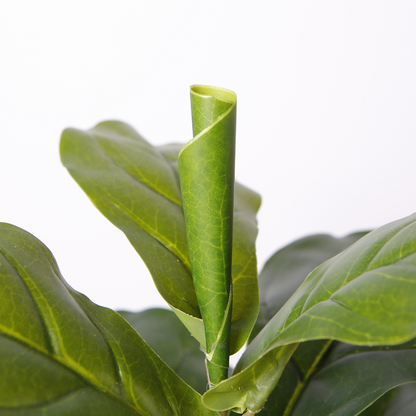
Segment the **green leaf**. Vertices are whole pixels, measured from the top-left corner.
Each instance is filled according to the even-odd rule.
[[[68,129],[63,132],[61,140],[61,157],[63,163],[94,204],[110,221],[124,232],[145,262],[155,280],[159,292],[173,306],[198,318],[199,310],[193,286],[188,255],[185,227],[178,180],[173,168],[160,151],[149,144],[129,126],[123,123],[114,121],[101,123],[87,132],[73,129]]]
[[[236,97],[233,92],[213,87],[193,86],[191,90],[191,101],[194,138],[180,152],[178,160],[180,184],[185,217],[189,253],[195,290],[205,329],[207,366],[210,385],[215,385],[228,376],[232,303],[231,276],[232,264],[235,152],[236,106]]]
[[[284,369],[278,382],[274,389],[269,395],[261,413],[262,416],[287,416],[291,415],[291,411],[297,400],[307,386],[308,381],[312,375],[321,364],[326,352],[333,342],[330,340],[318,340],[300,343]]]
[[[367,233],[365,232],[358,232],[339,239],[326,234],[313,235],[300,239],[277,251],[266,263],[259,276],[260,300],[260,311],[258,320],[250,338],[254,338],[258,333],[293,294],[301,284],[309,273],[324,261],[338,254]],[[262,413],[266,416],[281,416],[290,414],[291,409],[307,384],[310,377],[319,365],[326,352],[333,342],[326,339],[301,343],[294,353],[284,370],[278,384],[268,398]]]
[[[117,312],[126,319],[145,341],[162,359],[171,368],[189,385],[202,394],[206,391],[208,381],[207,380],[205,364],[205,356],[201,350],[199,344],[195,339],[191,337],[186,329],[177,318],[173,312],[165,309],[150,309],[137,313],[122,311]]]
[[[366,233],[362,232],[353,234],[343,238],[337,239],[327,235],[319,235],[306,237],[291,244],[275,253],[267,263],[259,276],[259,281],[261,305],[264,315],[264,319],[268,317],[267,313],[273,313],[273,308],[278,309],[293,293],[298,288],[291,282],[298,280],[302,272],[305,276],[318,265],[319,260],[323,261],[346,248]],[[304,397],[313,397],[318,389],[322,404],[331,399],[323,397],[323,385],[312,381],[315,391],[311,394],[308,389],[308,383],[311,375],[326,359],[325,353],[333,342],[329,340],[318,340],[301,343],[291,358],[282,375],[276,387],[269,397],[261,414],[273,416],[286,416],[295,414],[308,415],[307,409],[313,411],[322,407],[312,403],[306,404]],[[373,416],[384,415],[388,408],[397,402],[398,398],[392,401],[397,389],[394,389],[384,395],[360,415]],[[303,404],[302,411],[293,413],[291,411],[300,395]],[[345,387],[345,391],[353,391],[352,384],[359,385],[360,379],[349,379],[350,385]],[[374,372],[387,374],[387,370],[382,364]],[[339,380],[335,377],[326,385],[339,386]],[[356,348],[342,344],[344,348]],[[362,349],[368,351],[368,347],[359,347]],[[341,395],[337,394],[336,398],[341,400]],[[358,399],[351,395],[350,400]],[[255,326],[260,326],[260,319]],[[341,344],[336,348],[341,351]],[[331,411],[322,415],[332,414]],[[411,411],[404,414],[413,414]],[[372,385],[374,389],[379,386]],[[396,410],[399,405],[394,405]],[[376,350],[380,350],[380,346]]]
[[[360,413],[360,416],[382,416],[384,415],[386,410],[390,404],[396,394],[396,389],[393,389],[388,392],[382,396],[375,402],[369,407],[367,409]]]
[[[368,232],[358,232],[342,238],[336,238],[330,235],[324,234],[313,235],[297,240],[281,249],[276,252],[265,264],[259,276],[260,304],[260,309],[259,316],[254,329],[250,337],[250,342],[267,323],[275,315],[298,288],[309,274],[317,267],[325,261],[340,253],[366,234]]]
[[[132,128],[123,122],[109,121],[101,123],[87,131],[68,129],[63,132],[61,142],[61,158],[70,173],[103,215],[124,232],[149,269],[159,292],[205,349],[204,329],[194,288],[189,260],[184,217],[181,202],[177,169],[177,157],[182,145],[177,144],[153,147]],[[259,195],[236,183],[235,190],[234,237],[232,272],[233,278],[233,303],[231,337],[231,354],[237,352],[245,343],[257,318],[258,306],[257,266],[255,252],[255,241],[257,234],[255,215],[260,205]]]
[[[27,232],[8,224],[0,224],[0,415],[57,415],[139,415],[182,414],[215,415],[202,405],[200,396],[177,376],[146,344],[132,327],[116,312],[96,305],[67,285],[60,273],[52,255],[42,243]]]
[[[395,394],[394,397],[390,403],[383,416],[403,416],[412,415],[416,414],[416,383],[409,383],[411,384],[406,384],[399,387],[394,390]]]
[[[370,415],[383,415],[385,409],[390,406],[390,399],[394,398],[382,395],[400,385],[416,381],[416,341],[412,341],[398,346],[367,347],[350,345],[341,343],[332,350],[323,367],[314,375],[290,416],[325,416],[329,415],[354,416],[359,414],[370,405],[374,403],[365,414]],[[383,396],[384,400],[378,402],[378,399]]]
[[[366,235],[341,254],[327,261],[312,272],[296,292],[252,342],[238,363],[235,371],[237,379],[231,378],[205,394],[202,401],[209,407],[218,410],[215,403],[220,393],[225,397],[236,385],[235,380],[245,379],[239,372],[253,373],[253,369],[261,368],[260,360],[270,361],[270,354],[277,356],[288,352],[289,346],[305,341],[317,339],[335,339],[352,344],[371,345],[391,345],[403,343],[416,336],[416,322],[414,318],[416,311],[416,214],[386,225]],[[264,402],[261,403],[264,374],[258,371],[249,383],[237,386],[244,390],[245,399],[240,396],[228,401],[228,408],[238,407],[242,412],[250,397],[259,397],[254,402],[250,398],[251,411],[260,411]],[[225,398],[221,403],[221,409],[227,404]]]
[[[250,338],[254,338],[258,333],[293,294],[304,280],[307,275],[323,262],[344,250],[368,232],[358,232],[342,238],[336,238],[326,234],[313,235],[300,239],[277,251],[266,263],[259,276],[260,300],[260,314]],[[297,348],[284,370],[278,384],[268,398],[262,413],[266,416],[278,416],[289,415],[292,408],[308,382],[310,377],[320,364],[323,357],[333,342],[329,340],[318,340],[301,343]]]
[[[202,397],[203,404],[209,408],[218,411],[224,411],[231,409],[239,413],[243,413],[247,409],[255,413],[261,410],[268,397],[272,392],[280,378],[290,358],[296,349],[297,344],[293,344],[270,351],[243,371],[240,372],[207,391]]]
[[[360,416],[410,416],[416,414],[416,383],[408,383],[400,386],[388,392],[362,413],[360,413]]]

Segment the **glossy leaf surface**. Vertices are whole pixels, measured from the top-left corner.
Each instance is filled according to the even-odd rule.
[[[297,291],[251,343],[239,362],[235,372],[252,372],[249,366],[256,366],[268,353],[281,347],[287,349],[288,345],[315,339],[335,339],[350,343],[365,345],[392,345],[402,343],[416,336],[416,322],[414,318],[416,311],[416,214],[386,225],[366,235],[344,252],[327,261],[312,272]],[[203,402],[215,409],[215,400],[210,401],[209,397],[222,392],[225,398],[236,385],[232,377],[204,395]],[[263,374],[258,374],[248,384],[239,386],[245,393],[246,398],[257,394],[261,397]],[[243,412],[242,400],[240,395],[238,400],[228,402],[229,408],[236,406]],[[259,401],[251,410],[257,411],[261,409],[263,403]],[[225,407],[225,401],[221,401],[221,407]]]
[[[127,124],[116,121],[107,121],[87,131],[68,129],[63,132],[61,142],[61,156],[63,164],[99,210],[116,226],[124,232],[149,269],[160,293],[201,344],[205,348],[204,330],[195,293],[189,260],[184,217],[181,201],[177,168],[177,157],[182,145],[152,146]],[[260,199],[257,194],[237,183],[235,187],[234,238],[232,271],[233,285],[233,305],[231,335],[231,353],[238,351],[247,340],[258,314],[258,293],[255,242],[257,231],[255,215],[260,205]]]
[[[353,346],[339,343],[328,358],[325,353],[333,342],[328,339],[301,343],[287,365],[277,386],[269,397],[261,414],[265,416],[314,415],[344,415],[359,414],[364,416],[399,415],[399,409],[408,409],[401,415],[414,414],[409,410],[413,403],[412,396],[407,391],[415,392],[416,385],[405,386],[384,393],[387,389],[406,380],[406,375],[414,366],[411,359],[406,361],[406,355],[414,356],[414,352],[409,352],[413,347],[413,341],[403,346],[370,348]],[[302,273],[307,274],[314,269],[319,258],[323,261],[336,254],[335,250],[341,251],[366,234],[362,232],[338,239],[325,235],[310,236],[294,242],[275,253],[266,264],[259,276],[261,310],[267,312],[273,309],[275,302],[278,308],[290,297],[297,288],[292,282]],[[406,350],[402,355],[395,351],[396,360],[386,355],[380,359],[380,352],[388,352],[393,350]],[[342,377],[342,367],[337,359],[344,359],[348,354],[348,361],[344,366],[344,374],[346,369],[350,370],[347,377]],[[397,384],[393,374],[402,373],[404,361],[407,366],[402,378]],[[308,385],[310,376],[316,371],[317,367],[322,368]],[[365,411],[361,413],[379,394],[384,394]],[[319,376],[322,372],[326,372],[326,383],[323,383]],[[301,397],[300,402],[296,404],[297,398]],[[263,322],[259,320],[256,326]]]
[[[317,341],[301,342],[284,369],[278,382],[274,389],[268,397],[264,405],[261,415],[268,416],[288,416],[292,414],[291,412],[299,397],[307,387],[309,380],[312,375],[322,363],[324,357],[333,342],[330,340],[315,340]]]
[[[48,415],[134,415],[186,414],[211,415],[215,414],[202,406],[200,396],[177,376],[146,344],[132,327],[116,312],[96,305],[68,286],[60,274],[53,256],[41,242],[27,232],[8,224],[0,224],[0,414],[33,416]]]
[[[195,290],[205,329],[207,368],[209,373],[210,385],[215,385],[228,376],[232,303],[231,277],[233,234],[235,147],[236,115],[236,95],[230,91],[213,87],[201,86],[192,86],[191,91],[191,102],[194,138],[182,148],[178,158],[180,185],[185,218],[189,253]]]
[[[121,311],[117,312],[126,319],[145,341],[162,359],[171,368],[188,384],[201,394],[205,392],[208,384],[205,365],[205,356],[201,350],[199,344],[189,333],[172,311],[163,309],[149,309],[144,311],[135,313],[131,312]]]
[[[342,238],[336,238],[329,235],[313,235],[300,239],[277,251],[266,263],[259,276],[260,300],[260,313],[253,332],[257,334],[293,294],[306,278],[310,272],[322,263],[347,248],[367,233],[361,232],[352,234]],[[289,415],[297,399],[307,384],[310,377],[320,363],[325,353],[331,345],[333,341],[322,340],[301,343],[295,351],[283,371],[279,370],[275,375],[279,377],[281,372],[281,380],[270,394],[267,390],[260,393],[268,400],[261,414],[273,416]],[[265,383],[267,379],[267,373],[264,377]],[[249,338],[254,338],[253,333]],[[260,400],[260,394],[256,397]]]
[[[277,251],[266,263],[259,276],[260,300],[260,310],[259,317],[253,332],[258,333],[293,294],[313,270],[325,261],[346,249],[368,232],[358,232],[339,239],[332,236],[323,234],[308,236],[298,240]],[[299,396],[307,385],[310,377],[321,363],[326,352],[333,342],[329,340],[318,340],[300,343],[284,370],[278,384],[268,398],[262,413],[266,416],[278,416],[289,415]]]
[[[260,304],[260,310],[258,319],[254,330],[250,337],[252,340],[257,334],[282,307],[298,288],[313,270],[327,260],[346,249],[368,232],[358,232],[342,238],[337,238],[330,235],[324,234],[311,235],[295,241],[276,252],[265,264],[259,276]]]

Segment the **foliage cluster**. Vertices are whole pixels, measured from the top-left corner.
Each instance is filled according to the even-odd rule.
[[[240,413],[280,416],[383,416],[416,414],[416,318],[416,214],[374,230],[336,238],[326,235],[313,235],[291,243],[271,256],[258,277],[255,249],[257,231],[256,214],[261,204],[259,195],[234,181],[236,98],[234,92],[214,87],[192,86],[191,97],[194,139],[184,146],[176,144],[153,147],[128,125],[117,121],[104,122],[87,131],[66,129],[61,136],[61,158],[65,167],[102,214],[123,231],[148,268],[159,291],[172,310],[152,309],[137,313],[113,310],[98,306],[66,284],[50,251],[31,234],[10,224],[0,223],[0,415],[50,416],[55,415],[193,415],[208,416]],[[234,369],[229,369],[229,356],[248,345]]]

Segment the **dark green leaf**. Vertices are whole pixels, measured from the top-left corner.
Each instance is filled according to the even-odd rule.
[[[215,415],[201,404],[200,396],[177,376],[146,344],[132,327],[116,312],[96,305],[69,287],[60,274],[53,256],[41,242],[27,232],[8,224],[0,224],[0,415],[7,415],[90,415],[137,415],[186,414]]]
[[[380,416],[407,416],[411,416],[416,415],[416,383],[410,383],[398,387],[385,395],[386,396],[392,394],[387,406],[384,408],[384,413],[380,413]],[[376,403],[368,409],[369,413],[364,412],[359,415],[366,416],[379,416],[371,412],[371,407],[377,405],[377,401]],[[378,400],[378,401],[383,400],[384,395],[382,398]]]
[[[235,372],[247,372],[252,374],[256,368],[261,369],[260,360],[270,361],[270,354],[277,356],[288,353],[288,346],[309,340],[320,339],[336,339],[344,342],[365,345],[391,345],[403,343],[416,336],[416,322],[414,318],[416,311],[416,213],[414,215],[386,225],[366,235],[344,252],[327,261],[312,272],[297,291],[251,343],[239,362]],[[243,403],[248,403],[249,398],[258,396],[259,400],[249,400],[256,405],[249,410],[258,411],[265,402],[261,402],[263,385],[262,381],[267,374],[257,372],[250,382],[239,386],[245,393],[228,401],[229,408],[236,406],[243,410]],[[225,396],[220,405],[225,406],[227,394],[235,387],[236,380],[245,380],[245,376],[240,373],[219,385],[204,395],[203,402],[211,408],[215,408],[215,403],[220,393]],[[284,351],[279,353],[280,347]]]
[[[195,290],[205,329],[207,366],[210,385],[215,385],[228,376],[232,304],[232,283],[231,279],[233,234],[234,186],[236,112],[236,95],[230,91],[213,87],[193,86],[191,90],[191,101],[194,138],[181,151],[178,158],[179,175],[186,227],[189,253]]]
[[[182,145],[152,146],[127,124],[115,121],[100,123],[88,132],[69,128],[63,132],[61,142],[61,158],[70,173],[100,211],[116,226],[124,232],[149,269],[160,293],[205,349],[204,325],[201,319],[192,279],[177,170],[177,157]],[[255,241],[257,234],[255,215],[260,205],[260,199],[257,194],[236,183],[235,192],[234,238],[232,271],[233,277],[233,305],[231,335],[231,353],[238,351],[245,343],[257,317],[258,309],[257,267],[255,252]]]
[[[392,401],[396,394],[396,389],[393,389],[386,393],[382,396],[375,402],[369,407],[367,409],[360,413],[359,412],[360,416],[382,416],[384,415],[386,410]]]
[[[121,311],[117,312],[126,319],[152,349],[188,384],[201,394],[205,392],[208,384],[206,375],[205,356],[201,350],[198,342],[192,337],[173,312],[165,309],[151,309],[135,313],[131,312]]]
[[[339,343],[331,352],[323,367],[313,376],[290,416],[325,416],[329,415],[354,416],[359,414],[374,402],[376,403],[363,414],[372,415],[383,415],[386,408],[390,407],[390,399],[394,398],[389,395],[385,397],[382,395],[399,385],[416,381],[416,342],[414,340],[403,345],[384,347],[364,347]],[[383,401],[376,400],[383,396]]]

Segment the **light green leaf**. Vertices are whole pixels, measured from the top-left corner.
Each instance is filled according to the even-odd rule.
[[[177,318],[173,312],[165,309],[150,309],[136,313],[124,311],[117,312],[126,319],[145,341],[162,359],[171,368],[189,385],[201,394],[205,392],[208,384],[205,363],[205,356],[201,350],[198,342],[192,338],[187,330]]]
[[[259,366],[258,362],[271,353],[277,355],[280,348],[286,351],[289,345],[316,339],[336,339],[348,343],[366,345],[391,345],[403,343],[416,336],[416,322],[414,318],[416,311],[416,213],[414,215],[386,225],[366,235],[341,254],[327,261],[313,271],[286,304],[272,319],[252,342],[238,363],[235,372],[252,372],[251,366]],[[214,400],[210,401],[209,397],[221,391],[224,396],[236,385],[232,377],[204,395],[203,402],[211,408],[215,408]],[[263,374],[257,374],[248,387],[246,396],[258,394],[262,387]],[[229,409],[237,406],[243,411],[243,401],[240,396],[238,400],[230,400],[228,404]],[[249,410],[260,411],[264,402],[257,401]],[[221,408],[226,404],[222,401]]]
[[[207,391],[202,397],[203,404],[209,408],[218,411],[224,411],[231,409],[239,413],[243,413],[247,409],[256,412],[260,411],[279,380],[284,370],[286,365],[296,349],[297,344],[292,344],[268,352],[255,362],[249,367],[228,379],[223,381],[218,385]]]
[[[358,232],[342,238],[336,238],[330,235],[324,234],[311,235],[297,240],[274,253],[264,266],[259,276],[260,304],[260,309],[259,316],[254,329],[250,337],[250,342],[258,333],[282,307],[298,288],[309,274],[317,267],[325,261],[340,253],[366,234],[368,232]]]
[[[129,126],[120,122],[112,121],[101,123],[89,131],[68,129],[63,132],[61,142],[61,155],[63,163],[94,204],[110,221],[124,232],[147,265],[162,296],[173,306],[193,316],[199,317],[199,310],[193,286],[187,249],[185,226],[180,198],[179,182],[172,166],[158,149],[150,145]]]
[[[261,412],[261,416],[287,416],[291,415],[291,411],[297,400],[307,386],[310,378],[320,365],[328,349],[334,341],[328,340],[316,340],[307,342],[300,343],[285,367],[277,384],[268,397]]]
[[[260,300],[260,313],[254,329],[255,335],[251,334],[250,338],[254,338],[258,333],[293,294],[302,283],[307,275],[323,262],[338,254],[367,233],[365,232],[358,232],[339,239],[326,234],[313,235],[300,239],[277,251],[266,263],[259,276]],[[310,377],[320,364],[324,355],[333,342],[329,340],[318,340],[300,343],[284,370],[278,384],[268,398],[261,415],[278,416],[288,416],[297,399],[307,385]]]
[[[177,157],[182,145],[175,144],[158,147],[153,147],[128,125],[117,120],[100,123],[88,132],[69,128],[63,132],[61,142],[61,156],[63,164],[99,210],[116,226],[124,232],[149,269],[160,293],[172,308],[188,318],[185,323],[193,335],[204,333],[204,327],[201,318],[193,284],[188,254],[185,225],[179,190],[179,180],[177,170]],[[257,318],[258,306],[257,266],[255,252],[255,241],[257,234],[255,215],[260,205],[259,195],[236,183],[235,189],[234,238],[232,271],[233,279],[233,305],[231,335],[231,354],[237,352],[245,343]],[[198,338],[202,345],[204,340]]]
[[[55,415],[133,415],[190,414],[215,415],[202,405],[200,396],[173,372],[146,344],[132,327],[116,312],[96,305],[67,285],[60,273],[52,255],[42,243],[30,234],[14,226],[1,223],[0,231],[0,415],[22,415],[26,416]]]
[[[215,385],[228,376],[232,303],[232,281],[231,277],[232,263],[234,192],[236,109],[236,95],[230,91],[213,87],[201,86],[192,86],[191,91],[191,101],[194,138],[181,151],[178,158],[179,175],[186,226],[189,253],[195,290],[205,329],[207,366],[210,385]]]

